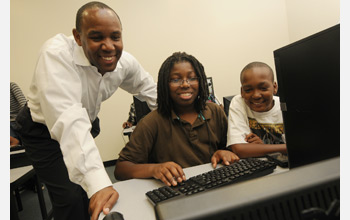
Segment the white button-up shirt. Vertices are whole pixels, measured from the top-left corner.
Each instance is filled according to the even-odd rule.
[[[91,122],[95,120],[100,109],[101,102],[109,98],[119,87],[132,94],[140,94],[152,109],[156,108],[156,84],[150,74],[146,72],[135,58],[130,54],[124,51],[114,71],[105,73],[102,77],[96,67],[92,66],[86,57],[82,48],[76,44],[73,36],[68,37],[63,34],[59,34],[45,42],[41,50],[28,96],[28,103],[33,121],[47,125],[52,138],[60,143],[63,158],[68,170],[69,176],[71,181],[82,186],[87,193],[89,198],[102,188],[112,185],[103,165],[98,149],[90,132],[91,128]]]

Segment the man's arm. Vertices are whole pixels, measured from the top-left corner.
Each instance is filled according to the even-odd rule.
[[[122,61],[124,65],[128,65],[128,69],[126,74],[127,76],[119,87],[123,89],[132,94],[137,94],[141,96],[147,103],[149,108],[152,110],[156,109],[157,105],[156,103],[157,95],[157,86],[153,78],[142,66],[135,57],[125,51],[123,51]]]
[[[90,133],[91,123],[87,110],[82,106],[82,95],[83,93],[82,80],[77,71],[71,64],[69,49],[64,43],[60,48],[60,55],[61,57],[57,58],[57,51],[49,49],[44,49],[39,57],[34,76],[34,88],[28,96],[29,100],[28,105],[31,110],[33,121],[45,124],[50,132],[51,138],[59,142],[65,164],[67,168],[70,180],[75,183],[81,185],[90,199],[97,191],[112,185],[112,184],[105,170],[98,150],[94,140]]]
[[[67,168],[70,181],[80,185],[85,190],[90,201],[89,210],[93,220],[97,220],[98,214],[105,208],[111,208],[115,203],[118,198],[117,192],[113,189],[112,184],[104,167],[98,149],[90,132],[91,128],[91,121],[88,112],[93,108],[83,104],[85,93],[84,89],[89,86],[83,83],[90,82],[94,82],[99,83],[99,76],[95,74],[81,74],[79,67],[72,64],[72,58],[73,50],[67,42],[71,39],[61,35],[57,36],[46,42],[42,49],[38,60],[30,93],[28,95],[28,105],[34,122],[45,124],[50,132],[51,138],[59,142],[63,157],[64,162]],[[95,70],[86,68],[86,71],[91,73]],[[99,107],[100,103],[96,102],[95,109]]]

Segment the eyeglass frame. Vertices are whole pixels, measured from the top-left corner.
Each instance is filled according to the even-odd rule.
[[[171,79],[168,81],[170,85],[175,86],[179,86],[184,85],[182,84],[186,81],[187,84],[192,85],[197,85],[199,82],[200,77],[192,77],[188,79]]]

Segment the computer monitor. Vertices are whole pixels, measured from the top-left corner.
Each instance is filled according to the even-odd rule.
[[[151,111],[147,104],[147,103],[142,97],[138,95],[134,95],[133,98],[135,110],[136,118],[136,124],[146,115]]]
[[[281,106],[284,124],[289,163],[289,168],[294,168],[340,155],[340,24],[334,26],[274,51],[275,65]]]
[[[339,219],[340,209],[340,166],[339,157],[337,157],[303,166],[281,173],[230,185],[200,193],[158,203],[155,207],[156,218],[159,220],[181,220],[185,219],[198,220],[225,220],[229,219],[234,220],[281,220]]]

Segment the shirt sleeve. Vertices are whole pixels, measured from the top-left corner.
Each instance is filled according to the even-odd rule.
[[[26,103],[26,99],[22,91],[19,86],[15,83],[11,82],[10,85],[12,94],[13,94],[15,99],[16,99],[18,104],[20,108],[23,108]]]
[[[240,95],[236,95],[232,100],[230,104],[229,111],[228,127],[227,140],[227,146],[228,146],[239,143],[247,143],[245,140],[245,136],[251,132],[249,126],[249,124],[247,114],[245,108],[245,104],[241,96]]]
[[[147,103],[150,109],[152,110],[156,109],[157,105],[156,101],[157,97],[157,86],[152,77],[148,72],[146,72],[139,62],[130,54],[126,52],[123,52],[128,62],[128,70],[127,76],[119,87],[123,89],[132,94],[137,94],[141,96]]]
[[[36,69],[34,81],[42,113],[44,117],[45,123],[51,133],[51,138],[59,142],[65,164],[66,164],[70,180],[75,183],[81,185],[86,192],[89,198],[99,190],[112,184],[104,168],[101,158],[94,140],[90,133],[91,127],[91,122],[86,110],[82,105],[81,100],[83,94],[80,77],[76,74],[76,70],[67,56],[52,54],[48,52],[44,52],[39,58]]]

